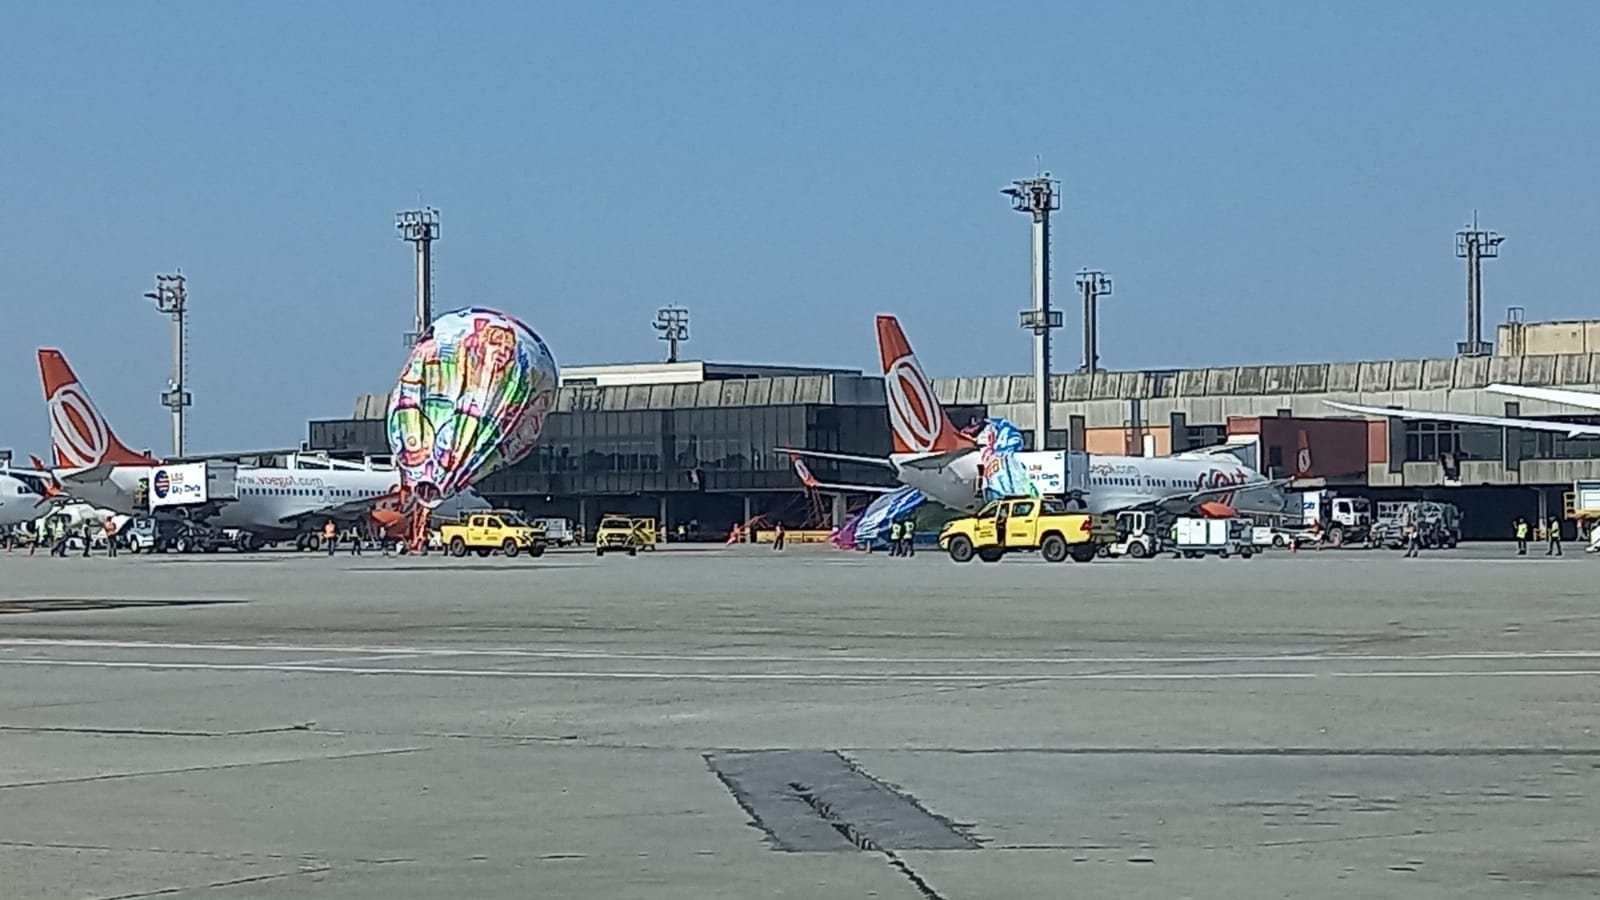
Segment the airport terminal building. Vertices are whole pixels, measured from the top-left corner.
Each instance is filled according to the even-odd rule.
[[[1323,405],[1325,400],[1505,416],[1600,421],[1543,403],[1505,398],[1484,389],[1495,381],[1600,392],[1600,353],[1586,351],[1590,330],[1600,351],[1600,324],[1542,323],[1563,332],[1501,341],[1524,355],[1054,375],[1050,449],[1083,449],[1094,454],[1158,455],[1219,443],[1232,434],[1259,434],[1262,470],[1283,477],[1300,473],[1305,487],[1329,486],[1379,499],[1434,498],[1461,505],[1469,537],[1505,537],[1514,517],[1559,514],[1575,479],[1600,479],[1600,441],[1557,434],[1426,421],[1360,420]],[[804,491],[782,445],[882,457],[891,451],[883,379],[854,370],[683,362],[568,368],[540,445],[529,459],[486,480],[479,488],[494,501],[542,515],[566,516],[591,526],[607,511],[659,516],[668,525],[693,523],[716,533],[760,513],[796,525],[836,516]],[[1034,382],[1030,375],[934,379],[934,390],[958,427],[989,414],[1008,418],[1032,438]],[[310,422],[308,449],[338,453],[388,453],[383,421],[387,395],[359,397],[351,419]],[[806,462],[823,482],[892,485],[888,470],[810,459]]]

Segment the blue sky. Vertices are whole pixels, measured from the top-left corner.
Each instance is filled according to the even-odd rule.
[[[1500,259],[1486,266],[1486,320],[1519,303],[1533,320],[1595,315],[1599,279],[1600,5],[1582,2],[1362,2],[890,3],[309,3],[27,4],[0,2],[0,378],[0,447],[39,451],[49,444],[33,349],[61,347],[127,442],[166,452],[169,420],[157,400],[170,371],[170,326],[142,297],[156,274],[182,266],[192,295],[190,451],[290,445],[304,436],[306,419],[348,415],[356,392],[388,390],[400,367],[411,310],[411,251],[394,234],[392,214],[421,200],[439,208],[438,306],[497,305],[526,317],[566,364],[653,359],[664,349],[649,326],[658,305],[688,305],[696,358],[876,367],[872,314],[899,312],[925,366],[937,375],[1026,371],[1031,353],[1017,313],[1029,304],[1029,227],[998,189],[1034,172],[1036,153],[1064,186],[1054,246],[1059,301],[1068,312],[1054,364],[1068,370],[1081,362],[1071,274],[1085,265],[1109,271],[1117,288],[1102,310],[1102,363],[1120,368],[1447,355],[1463,334],[1463,276],[1452,235],[1479,208],[1484,226],[1508,235]]]

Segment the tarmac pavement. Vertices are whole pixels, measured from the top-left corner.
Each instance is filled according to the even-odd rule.
[[[959,565],[927,550],[908,560],[802,546],[649,553],[630,559],[558,551],[538,560],[285,554],[69,559],[0,555],[0,890],[6,898],[267,897],[681,898],[1310,897],[1568,897],[1600,895],[1599,601],[1594,557],[1516,558],[1498,544],[1403,559],[1387,551],[1275,552],[1249,560],[1109,560],[1051,565],[1030,557]]]

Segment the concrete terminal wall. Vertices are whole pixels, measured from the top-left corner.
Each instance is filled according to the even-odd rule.
[[[1174,411],[1187,411],[1192,423],[1222,424],[1229,415],[1271,415],[1288,408],[1296,415],[1328,415],[1331,411],[1320,401],[1334,399],[1381,405],[1432,406],[1453,411],[1504,414],[1504,399],[1481,389],[1494,382],[1600,391],[1600,353],[1545,356],[1427,359],[1055,375],[1051,385],[1055,413],[1089,415],[1091,427],[1121,424],[1126,418],[1126,400],[1141,399],[1145,417],[1152,420]],[[556,409],[657,409],[803,403],[880,406],[886,401],[881,377],[833,374],[650,385],[561,387]],[[984,405],[1030,428],[1033,379],[1025,374],[933,379],[934,392],[945,405]],[[389,395],[367,394],[356,400],[356,418],[382,418]],[[1525,399],[1520,406],[1523,415],[1555,415],[1572,410]]]
[[[1327,400],[1504,416],[1511,401],[1523,416],[1569,415],[1580,412],[1569,407],[1491,393],[1483,389],[1491,383],[1549,386],[1600,393],[1600,353],[1538,356],[1398,360],[1055,375],[1051,383],[1053,425],[1065,431],[1071,418],[1079,415],[1096,452],[1111,452],[1112,445],[1122,443],[1137,401],[1144,432],[1155,436],[1157,453],[1170,452],[1172,413],[1182,413],[1190,426],[1223,425],[1233,416],[1339,417],[1345,414],[1323,404]],[[562,411],[690,408],[802,403],[883,407],[886,402],[882,378],[842,373],[651,385],[562,387],[555,407]],[[1025,374],[934,379],[934,393],[945,406],[980,405],[1026,429],[1033,428],[1033,379]],[[1524,460],[1516,470],[1507,470],[1500,461],[1462,462],[1463,484],[1561,484],[1584,478],[1600,478],[1600,460]],[[1368,482],[1375,487],[1428,486],[1442,483],[1438,464],[1410,463],[1391,473],[1386,454],[1369,453]],[[356,399],[355,418],[383,418],[389,395],[369,394]],[[1375,421],[1368,445],[1375,450],[1387,443],[1387,428]]]

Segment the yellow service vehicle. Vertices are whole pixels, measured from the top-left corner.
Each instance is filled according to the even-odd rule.
[[[595,534],[595,556],[603,556],[608,551],[625,551],[631,556],[635,556],[640,549],[654,550],[658,537],[656,519],[649,517],[632,517],[616,514],[610,514],[602,517]]]
[[[485,558],[497,549],[508,557],[514,557],[523,552],[536,557],[544,554],[547,544],[545,528],[524,522],[516,513],[507,511],[468,514],[464,522],[443,524],[439,530],[440,540],[449,554],[458,557],[465,556],[470,549]]]
[[[955,562],[968,562],[975,556],[986,562],[998,561],[1009,552],[1037,550],[1048,562],[1061,562],[1069,558],[1079,562],[1092,561],[1104,546],[1119,540],[1115,517],[1071,511],[1059,498],[1020,497],[992,501],[973,516],[951,520],[940,533],[939,544]]]

